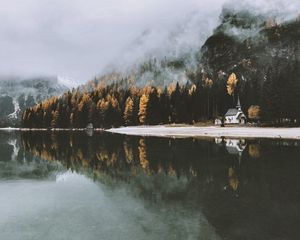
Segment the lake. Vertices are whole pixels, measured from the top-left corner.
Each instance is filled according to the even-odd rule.
[[[67,239],[103,239],[108,240],[125,239],[204,239],[279,240],[300,239],[300,141],[251,139],[233,139],[217,138],[207,139],[187,138],[183,139],[169,138],[127,136],[102,132],[0,132],[0,240]]]

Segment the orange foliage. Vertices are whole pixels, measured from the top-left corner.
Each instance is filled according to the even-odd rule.
[[[253,105],[249,107],[248,112],[248,117],[251,119],[258,120],[260,117],[260,106],[254,105]]]
[[[238,82],[238,80],[235,74],[236,73],[232,73],[229,77],[227,83],[227,91],[229,95],[233,95],[237,84]]]

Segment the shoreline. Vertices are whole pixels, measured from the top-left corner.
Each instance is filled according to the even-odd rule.
[[[55,129],[35,128],[0,128],[0,131],[5,131],[9,132],[16,131],[43,131],[47,132],[48,131],[52,132],[67,131],[71,132],[82,131],[106,132],[118,134],[137,136],[169,137],[174,138],[202,137],[209,138],[218,138],[222,137],[231,138],[240,138],[249,139],[258,138],[277,139],[281,139],[300,140],[300,128],[286,128],[264,127],[244,127],[232,126],[228,127],[212,126],[164,126],[159,125],[155,126],[135,126],[125,127],[106,129],[93,129],[77,128],[67,129],[59,128]]]
[[[268,127],[264,128],[258,127],[221,127],[217,126],[201,127],[192,126],[186,127],[180,127],[154,126],[139,126],[135,127],[129,127],[113,128],[106,130],[108,132],[127,135],[142,136],[165,137],[183,138],[192,137],[199,137],[216,138],[220,137],[235,138],[246,138],[244,139],[254,138],[283,139],[300,140],[300,128],[274,128]]]
[[[0,128],[0,131],[85,131],[89,130],[98,131],[104,131],[104,129],[96,128],[96,129],[78,128],[50,128],[52,129],[44,128],[16,128],[6,127],[4,128]]]

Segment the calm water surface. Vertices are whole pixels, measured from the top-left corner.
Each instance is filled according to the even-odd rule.
[[[65,239],[108,239],[192,239],[204,239],[279,240],[300,239],[300,141],[290,141],[227,139],[182,139],[131,137],[106,133],[62,132],[0,132],[0,240]]]

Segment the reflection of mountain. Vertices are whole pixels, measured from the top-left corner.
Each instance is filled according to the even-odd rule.
[[[32,157],[31,153],[27,153],[22,149],[22,145],[20,143],[20,138],[18,134],[12,132],[8,133],[4,132],[0,132],[0,179],[37,179],[46,178],[52,175],[56,171],[60,169],[59,164],[55,163],[50,163],[37,157]]]
[[[49,132],[40,134],[36,132],[22,132],[22,146],[34,155],[50,161],[59,160],[68,168],[78,171],[112,186],[125,183],[135,196],[148,200],[154,204],[158,201],[168,203],[169,201],[182,202],[197,212],[200,208],[208,220],[216,229],[217,233],[225,239],[242,239],[246,236],[250,239],[272,239],[277,238],[298,239],[293,236],[298,236],[300,186],[293,184],[300,180],[299,175],[300,165],[297,159],[300,153],[299,142],[278,142],[269,140],[259,141],[253,141],[249,140],[242,155],[241,164],[234,155],[231,155],[225,145],[218,145],[211,141],[188,139],[145,138],[124,136],[105,133],[95,133],[93,137],[89,137],[83,133]],[[260,145],[259,154],[254,152],[249,147]],[[238,145],[246,146],[243,142],[237,141]],[[290,229],[287,233],[282,229]]]
[[[26,108],[31,107],[36,104],[52,96],[59,95],[66,91],[67,87],[62,84],[55,78],[44,78],[26,79],[24,80],[12,78],[0,78],[0,126],[13,126],[19,124],[21,114]]]

